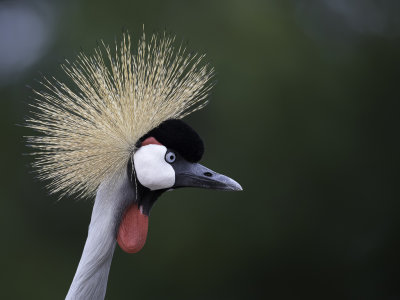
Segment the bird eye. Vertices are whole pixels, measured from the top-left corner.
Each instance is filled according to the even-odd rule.
[[[167,152],[165,156],[165,158],[166,162],[171,163],[173,163],[176,159],[176,154],[173,152]]]

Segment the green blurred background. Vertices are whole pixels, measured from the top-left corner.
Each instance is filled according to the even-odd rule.
[[[90,53],[100,40],[113,44],[127,28],[137,39],[144,23],[147,34],[167,30],[188,43],[188,48],[205,54],[217,72],[217,83],[208,106],[186,119],[198,131],[206,142],[205,164],[236,179],[245,189],[241,194],[198,190],[180,190],[163,196],[152,211],[147,244],[139,254],[129,255],[117,249],[114,256],[106,299],[400,299],[399,175],[399,153],[400,3],[396,1],[347,1],[343,0],[299,1],[93,1],[0,1],[0,89],[1,179],[0,224],[2,240],[0,255],[1,299],[62,299],[66,294],[78,263],[87,233],[92,203],[48,196],[43,183],[33,179],[23,137],[33,133],[20,125],[27,115],[32,93],[27,85],[35,87],[42,74],[66,79],[59,66],[65,58],[73,59],[80,50]]]

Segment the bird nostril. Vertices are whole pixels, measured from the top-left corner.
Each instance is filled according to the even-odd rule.
[[[212,177],[212,173],[209,172],[205,172],[204,175],[208,177]]]

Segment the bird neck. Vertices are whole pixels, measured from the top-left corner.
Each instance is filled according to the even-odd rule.
[[[87,238],[81,258],[76,272],[68,293],[65,299],[104,299],[106,291],[108,276],[115,247],[116,237],[121,216],[125,209],[135,198],[135,192],[129,181],[126,171],[125,174],[119,174],[103,182],[98,189],[93,209]]]

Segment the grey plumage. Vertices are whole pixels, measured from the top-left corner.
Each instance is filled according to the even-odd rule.
[[[91,300],[103,299],[105,295],[109,271],[115,247],[117,230],[119,224],[117,223],[126,207],[135,199],[135,191],[130,183],[126,172],[122,172],[107,180],[101,184],[97,192],[92,214],[88,235],[81,259],[66,299],[71,300],[84,299]]]

